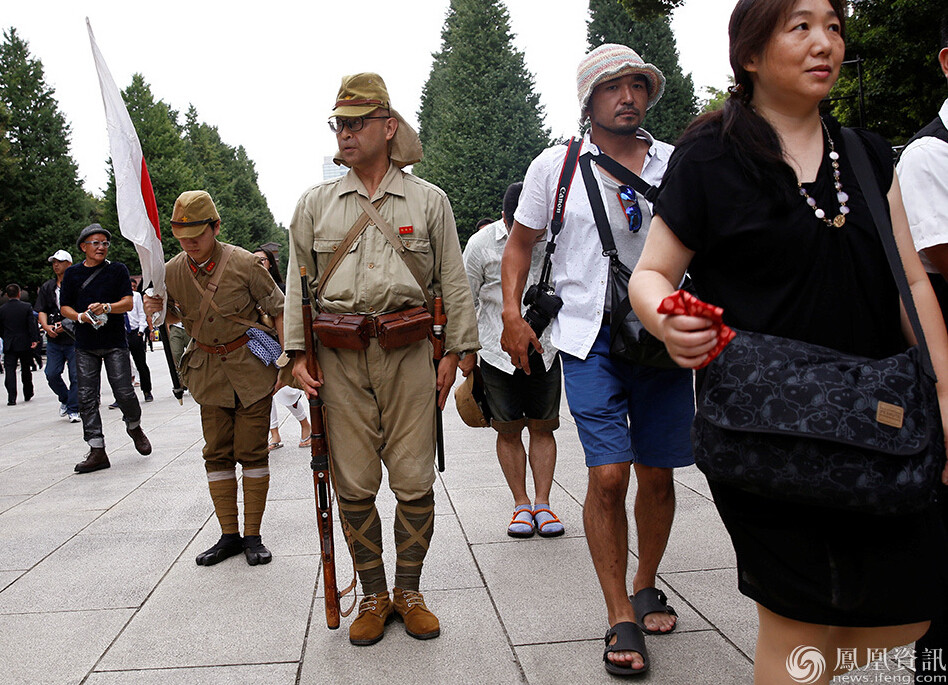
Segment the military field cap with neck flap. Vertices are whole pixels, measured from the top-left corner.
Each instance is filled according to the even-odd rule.
[[[392,106],[387,88],[382,78],[376,73],[360,73],[343,77],[334,108],[329,116],[349,118],[366,116],[378,109],[387,110],[392,118],[398,119],[398,127],[389,147],[389,155],[392,162],[400,168],[419,162],[423,156],[421,142],[417,133]],[[345,164],[338,152],[334,157],[335,164]]]
[[[196,238],[204,233],[208,224],[212,224],[220,220],[219,214],[213,201],[206,191],[195,190],[183,192],[175,201],[171,222],[173,236],[178,239]]]

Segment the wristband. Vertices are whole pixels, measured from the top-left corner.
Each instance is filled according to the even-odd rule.
[[[106,303],[104,306],[105,312],[106,314],[110,314],[112,310],[112,306],[111,303]]]

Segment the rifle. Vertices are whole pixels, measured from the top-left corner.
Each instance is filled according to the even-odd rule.
[[[330,483],[329,448],[324,425],[324,409],[322,399],[318,396],[308,398],[310,409],[310,421],[312,429],[311,450],[311,467],[313,474],[316,502],[316,511],[322,561],[326,620],[328,629],[337,629],[340,624],[340,598],[337,586],[334,551]],[[312,306],[310,302],[306,271],[306,267],[299,267],[302,284],[302,312],[307,372],[314,378],[316,377],[316,356],[312,336]]]
[[[444,354],[444,327],[447,321],[443,308],[443,300],[441,296],[436,296],[434,301],[433,324],[432,328],[433,338],[433,354],[436,376],[439,364]],[[438,471],[442,473],[445,469],[445,459],[442,410],[438,404],[438,399],[436,395],[436,431],[437,463]]]

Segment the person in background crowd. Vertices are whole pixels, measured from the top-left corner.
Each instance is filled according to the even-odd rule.
[[[32,309],[28,303],[20,299],[20,285],[10,284],[3,289],[9,299],[0,309],[0,338],[4,339],[3,356],[3,364],[6,375],[5,384],[8,397],[7,406],[14,406],[17,402],[17,393],[16,370],[19,363],[24,401],[29,403],[34,393],[31,368],[34,351],[39,345],[39,330]]]
[[[558,428],[561,387],[561,368],[556,349],[551,343],[549,327],[540,338],[544,353],[530,355],[530,374],[514,367],[500,345],[502,322],[501,260],[523,184],[518,182],[508,186],[503,199],[502,218],[471,236],[462,254],[478,317],[479,337],[482,345],[480,371],[483,377],[485,394],[492,415],[491,425],[497,432],[496,451],[503,472],[514,499],[514,512],[506,532],[511,537],[524,538],[533,536],[554,537],[564,534],[564,526],[550,508],[550,497],[556,461],[556,443],[553,431]],[[538,281],[543,262],[546,242],[542,241],[534,248],[530,270],[531,283]],[[527,453],[520,437],[525,426],[529,434],[529,461],[533,477],[535,497],[532,503],[526,489]],[[465,357],[459,367],[465,377],[473,371],[478,360],[476,354]]]
[[[65,271],[72,265],[72,258],[69,252],[60,249],[48,258],[55,276],[42,284],[39,288],[34,308],[37,313],[39,324],[45,332],[47,337],[45,374],[49,385],[60,401],[59,415],[65,417],[73,424],[81,421],[78,404],[78,385],[75,354],[75,323],[63,317],[60,311],[60,292]],[[69,384],[67,388],[62,378],[63,369],[68,369]]]
[[[916,247],[938,300],[944,318],[948,321],[948,99],[946,99],[934,120],[920,130],[909,142],[903,151],[897,169],[909,224]],[[916,673],[943,677],[948,683],[948,604],[942,602],[936,609],[929,632],[916,643]],[[936,54],[936,60],[943,74],[948,78],[948,11],[940,19],[940,44]],[[937,565],[941,572],[942,589],[948,601],[948,544],[943,540],[936,548],[944,552]],[[943,527],[948,529],[948,487],[940,486],[939,491],[940,509]],[[936,654],[944,655],[942,659],[930,658]]]
[[[270,417],[270,435],[268,446],[269,451],[281,448],[283,444],[279,429],[279,419],[277,411],[277,404],[285,406],[300,424],[301,436],[299,444],[300,448],[310,447],[311,443],[312,430],[306,412],[308,406],[303,391],[289,386],[283,386],[274,393]],[[263,247],[258,247],[253,253],[261,265],[266,269],[282,292],[285,292],[285,284],[273,253]]]

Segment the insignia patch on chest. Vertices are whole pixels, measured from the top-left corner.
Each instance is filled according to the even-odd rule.
[[[204,266],[204,270],[208,273],[209,273],[213,270],[216,265],[216,261],[209,261],[205,267]]]
[[[399,227],[399,233],[400,235],[411,234],[413,233],[413,228],[412,224],[407,226],[403,226]]]

